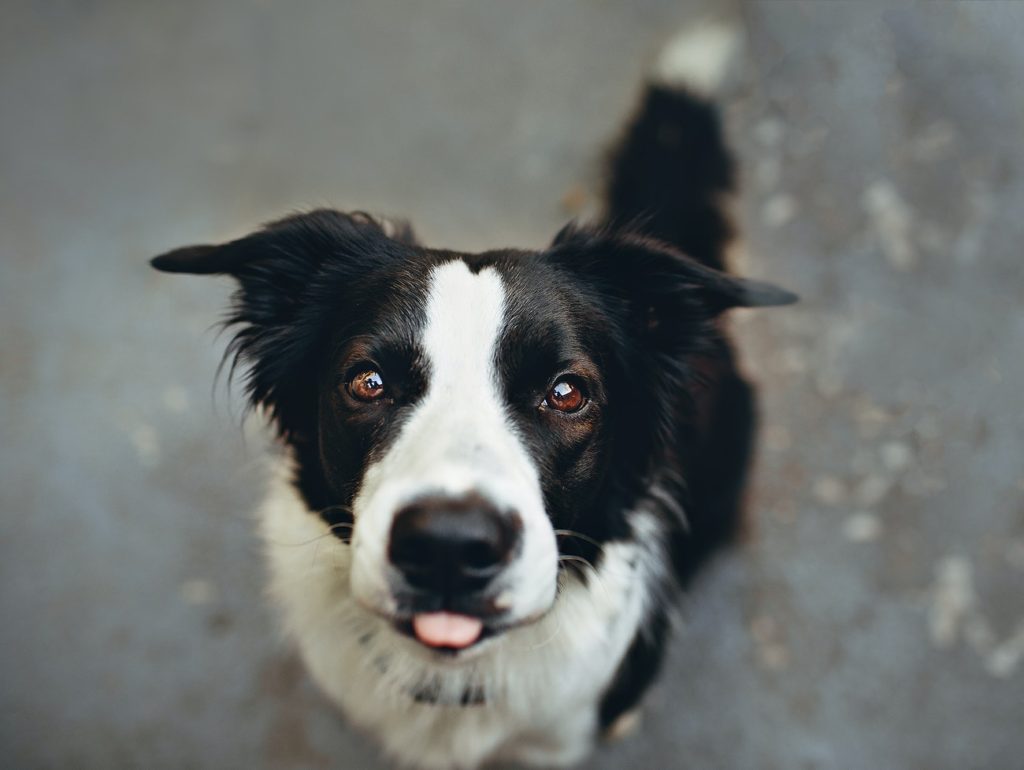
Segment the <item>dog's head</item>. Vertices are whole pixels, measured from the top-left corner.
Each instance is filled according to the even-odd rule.
[[[314,515],[321,514],[352,547],[350,588],[357,601],[429,647],[460,649],[544,615],[555,600],[560,564],[592,545],[621,536],[622,518],[615,515],[643,483],[685,399],[692,360],[715,341],[715,317],[729,307],[782,304],[794,298],[779,288],[718,273],[658,243],[627,235],[568,228],[543,252],[501,250],[472,255],[421,247],[406,228],[391,229],[368,216],[319,211],[275,222],[247,237],[223,245],[186,247],[155,258],[154,267],[171,272],[233,275],[239,285],[230,321],[240,326],[230,349],[247,368],[251,402],[268,410],[282,435],[302,458],[300,485]]]

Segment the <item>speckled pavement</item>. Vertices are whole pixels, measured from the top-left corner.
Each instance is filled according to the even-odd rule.
[[[239,394],[210,385],[226,339],[211,332],[230,289],[226,282],[161,276],[148,269],[147,257],[183,243],[231,237],[288,210],[322,204],[409,215],[427,242],[468,249],[543,245],[565,219],[593,207],[601,153],[635,98],[642,74],[675,31],[712,12],[744,27],[747,59],[723,106],[745,181],[738,213],[746,237],[735,264],[800,292],[801,305],[734,316],[748,369],[760,382],[764,422],[747,542],[716,565],[684,604],[682,628],[638,734],[597,754],[587,768],[1019,768],[1024,760],[1024,4],[780,3],[729,5],[689,2],[430,3],[348,2],[29,3],[5,2],[0,37],[0,610],[0,765],[18,768],[382,768],[374,749],[336,717],[281,641],[261,595],[261,566],[250,514],[259,497],[265,440],[256,420],[242,426]]]

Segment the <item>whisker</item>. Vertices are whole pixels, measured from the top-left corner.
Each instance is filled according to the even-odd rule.
[[[607,597],[611,597],[611,594],[605,585],[603,579],[595,566],[585,558],[572,555],[560,555],[558,558],[559,562],[566,561],[570,561],[575,563],[579,563],[583,565],[584,570],[589,570],[589,576],[592,576]]]
[[[598,548],[598,550],[603,552],[604,546],[596,540],[582,533],[573,530],[563,529],[555,529],[554,534],[558,537],[571,537],[582,540]]]
[[[335,504],[316,511],[311,511],[312,514],[317,515],[322,515],[337,510],[351,514],[355,514],[353,510],[350,506],[346,506],[341,504]]]
[[[582,564],[584,567],[596,572],[596,567],[590,561],[583,557],[569,554],[563,554],[558,556],[558,562],[569,561]]]
[[[309,567],[309,571],[312,571],[315,566],[317,556],[319,551],[320,544],[319,539],[315,546],[313,552],[312,558]]]
[[[328,526],[328,532],[320,534],[307,540],[293,543],[277,541],[273,544],[290,547],[301,547],[316,543],[321,540],[328,537],[335,536],[335,530],[346,527],[350,530],[354,528],[353,524],[340,523]],[[348,542],[344,540],[342,542]]]

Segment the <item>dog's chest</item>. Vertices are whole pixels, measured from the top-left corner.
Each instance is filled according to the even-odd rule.
[[[522,704],[483,702],[472,705],[449,705],[418,703],[398,704],[385,698],[375,703],[346,697],[340,702],[351,720],[373,733],[390,756],[405,765],[428,768],[475,768],[486,762],[503,760],[548,766],[569,765],[582,759],[592,746],[596,728],[596,703],[578,696],[570,699],[554,685],[546,700],[527,710]]]
[[[572,579],[565,583],[554,610],[540,622],[502,636],[469,661],[449,664],[430,659],[413,641],[397,635],[386,622],[355,604],[348,589],[349,550],[297,497],[289,484],[275,484],[262,512],[262,529],[270,566],[270,590],[283,615],[287,631],[297,644],[314,680],[357,726],[373,734],[391,757],[411,767],[478,767],[483,761],[504,760],[552,766],[572,764],[584,756],[596,737],[598,705],[639,627],[651,601],[651,578],[638,543],[618,543],[607,546],[598,571],[587,581]]]

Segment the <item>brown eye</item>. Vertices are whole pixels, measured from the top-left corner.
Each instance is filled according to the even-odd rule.
[[[545,397],[544,405],[552,409],[567,413],[577,412],[586,405],[587,399],[581,387],[569,379],[562,379],[554,384]]]
[[[371,369],[360,371],[348,384],[348,391],[355,398],[362,401],[371,401],[379,399],[384,395],[385,391],[383,379],[378,371]]]

